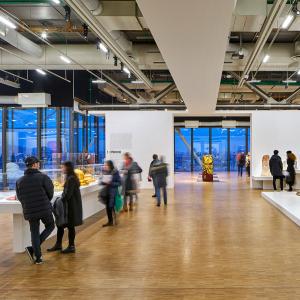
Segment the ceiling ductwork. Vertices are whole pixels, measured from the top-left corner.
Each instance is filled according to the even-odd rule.
[[[101,1],[97,0],[85,0],[84,3],[86,6],[91,12],[94,16],[100,16],[103,11],[103,5]]]

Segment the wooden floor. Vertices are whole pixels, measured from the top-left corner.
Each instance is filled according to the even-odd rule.
[[[78,252],[74,255],[44,254],[45,264],[40,266],[30,265],[25,254],[13,255],[10,242],[12,232],[10,216],[0,216],[0,299],[186,299],[300,299],[300,229],[277,210],[260,197],[260,192],[250,190],[245,179],[237,179],[235,175],[222,177],[221,182],[212,184],[198,182],[190,175],[181,175],[176,178],[176,190],[169,194],[170,201],[167,208],[155,206],[150,191],[141,193],[137,211],[122,215],[119,226],[114,228],[100,228],[105,219],[88,226],[78,234],[77,244]]]

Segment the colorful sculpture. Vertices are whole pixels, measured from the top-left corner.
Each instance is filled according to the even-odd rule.
[[[270,172],[269,165],[270,156],[268,155],[263,155],[262,162],[262,172],[261,176],[271,176]]]
[[[213,182],[213,176],[214,172],[213,159],[212,155],[204,155],[202,158],[202,165],[203,167],[202,178],[204,182]]]

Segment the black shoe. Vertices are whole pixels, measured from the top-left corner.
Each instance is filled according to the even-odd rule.
[[[109,222],[107,223],[102,225],[102,227],[114,226],[113,225],[113,223]]]
[[[48,253],[49,252],[61,251],[62,250],[62,246],[60,245],[55,244],[52,248],[47,249]]]
[[[76,251],[75,246],[68,246],[68,247],[60,252],[63,254],[75,253]]]
[[[43,264],[43,262],[42,258],[37,258],[34,262],[34,264],[39,265]]]
[[[160,204],[157,204],[157,207],[160,207]]]
[[[26,247],[25,250],[28,255],[29,258],[32,263],[33,263],[35,262],[34,257],[34,251],[32,246],[28,246],[30,247]]]
[[[156,197],[155,193],[154,195],[152,195],[153,198],[157,198]]]
[[[165,202],[164,205],[167,206],[167,202]]]

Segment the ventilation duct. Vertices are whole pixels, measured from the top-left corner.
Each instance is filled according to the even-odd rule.
[[[85,0],[84,3],[89,10],[91,11],[94,16],[97,16],[101,15],[101,14],[103,10],[103,6],[101,2],[102,1],[96,0]]]

